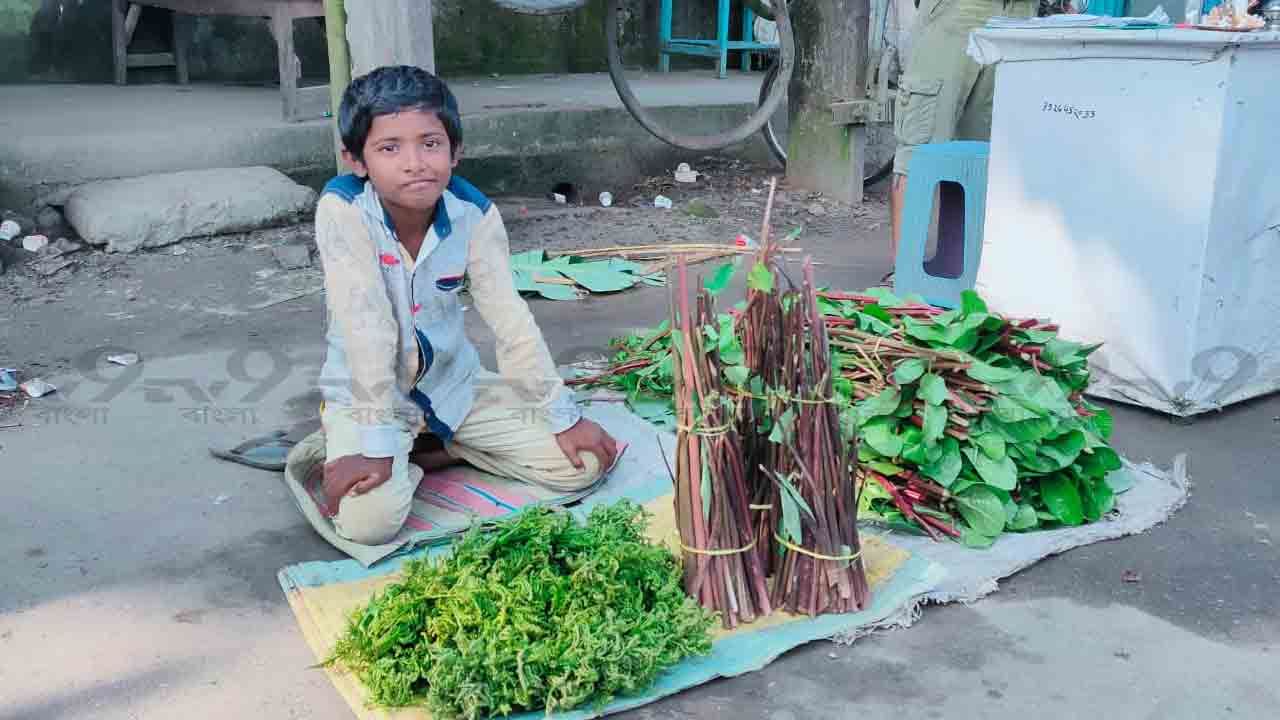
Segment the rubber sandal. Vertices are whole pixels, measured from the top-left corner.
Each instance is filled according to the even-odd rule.
[[[296,440],[290,438],[288,431],[280,430],[261,437],[250,439],[228,450],[213,448],[208,449],[213,457],[259,469],[276,472],[284,471],[288,454],[296,444]]]

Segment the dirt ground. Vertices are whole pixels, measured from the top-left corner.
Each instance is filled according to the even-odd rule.
[[[127,348],[147,357],[181,353],[193,348],[220,346],[268,336],[279,345],[316,338],[323,323],[322,277],[309,224],[240,234],[187,240],[171,246],[129,255],[113,255],[87,248],[49,261],[23,252],[24,262],[0,277],[0,348],[0,362],[19,368],[27,379],[92,365],[97,347]],[[513,253],[534,249],[565,250],[662,243],[731,243],[739,233],[758,236],[770,171],[738,161],[708,157],[695,164],[704,175],[693,185],[678,184],[669,178],[654,178],[617,192],[612,207],[601,207],[596,198],[582,198],[574,205],[559,205],[549,198],[512,197],[495,199],[504,214]],[[804,227],[804,242],[843,238],[852,243],[873,245],[887,236],[886,205],[880,196],[855,209],[807,192],[788,191],[784,183],[776,198],[775,221],[780,228]],[[270,249],[283,243],[304,243],[313,247],[311,268],[281,270]],[[717,214],[713,219],[691,215],[685,210],[692,199]],[[652,206],[659,193],[671,198],[676,208],[666,211]],[[67,261],[73,263],[50,277],[42,275],[40,269]]]

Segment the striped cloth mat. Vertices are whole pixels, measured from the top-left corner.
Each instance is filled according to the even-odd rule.
[[[457,466],[425,474],[416,491],[410,514],[401,532],[388,544],[375,546],[363,545],[346,539],[337,533],[331,519],[323,514],[322,472],[312,471],[304,477],[293,467],[286,468],[285,479],[299,508],[318,533],[330,543],[367,567],[391,555],[418,547],[443,542],[463,532],[477,522],[498,520],[533,505],[562,506],[575,502],[592,493],[604,480],[589,488],[568,493],[551,490],[492,475],[467,466]]]

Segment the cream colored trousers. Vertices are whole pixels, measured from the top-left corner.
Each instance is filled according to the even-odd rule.
[[[541,409],[522,398],[515,388],[494,373],[482,370],[477,382],[474,406],[445,449],[449,455],[490,474],[514,479],[558,491],[573,492],[590,486],[599,479],[602,469],[597,458],[589,452],[582,455],[584,469],[575,468],[559,446]],[[337,533],[354,542],[370,545],[386,544],[400,531],[410,511],[416,489],[424,475],[422,469],[408,461],[416,436],[426,428],[405,429],[392,466],[392,476],[385,483],[362,495],[349,494],[341,500],[334,524]],[[290,462],[304,468],[319,460],[322,451],[325,462],[360,453],[359,424],[348,408],[327,406],[321,411],[322,430],[303,440],[291,454]]]

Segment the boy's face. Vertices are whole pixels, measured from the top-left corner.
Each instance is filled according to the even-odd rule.
[[[398,113],[375,117],[364,146],[362,161],[344,150],[344,158],[357,174],[369,178],[383,202],[404,210],[431,212],[451,179],[452,171],[457,164],[457,154],[453,150],[445,128],[435,113],[418,110],[405,110]]]

